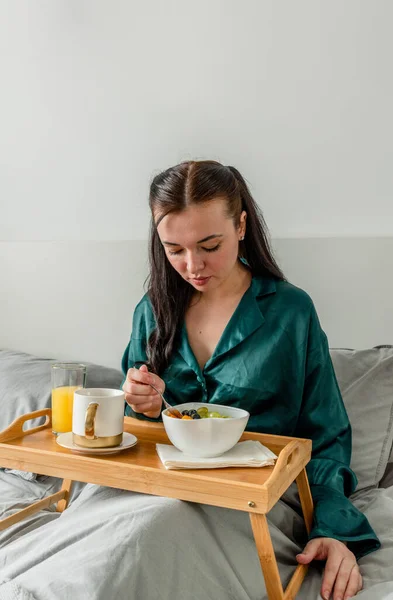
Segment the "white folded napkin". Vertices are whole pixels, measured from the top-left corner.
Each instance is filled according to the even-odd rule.
[[[202,458],[190,456],[178,450],[175,446],[164,444],[156,444],[156,450],[162,462],[166,469],[198,469],[232,467],[261,467],[274,465],[277,456],[258,441],[248,440],[246,441],[237,443],[233,448],[220,456],[212,458]]]

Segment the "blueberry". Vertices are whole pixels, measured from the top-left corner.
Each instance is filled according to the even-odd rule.
[[[181,414],[184,416],[189,416],[189,411],[187,410],[183,410]]]
[[[197,411],[193,409],[192,409],[188,411],[188,415],[191,416],[195,415],[196,413],[197,415]]]
[[[194,414],[190,415],[193,417],[191,418],[195,420],[197,419],[201,419],[201,416],[195,411],[194,410]]]

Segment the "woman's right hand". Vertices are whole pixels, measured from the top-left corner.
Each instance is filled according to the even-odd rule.
[[[135,413],[141,413],[150,418],[156,418],[160,416],[162,405],[162,401],[161,396],[148,384],[152,384],[164,394],[165,388],[165,383],[161,378],[154,374],[149,372],[146,365],[142,365],[140,369],[132,368],[128,370],[126,379],[123,385],[123,390],[125,393],[125,399]]]

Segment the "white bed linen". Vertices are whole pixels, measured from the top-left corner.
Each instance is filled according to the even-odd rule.
[[[263,578],[253,540],[248,513],[95,486],[87,484],[63,514],[48,519],[39,526],[14,539],[4,548],[0,548],[0,600],[68,600],[73,599],[92,600],[261,600],[266,597]],[[382,542],[382,549],[360,559],[365,588],[358,596],[361,600],[393,599],[393,583],[388,581],[393,563],[393,488],[370,490],[356,494],[353,502],[366,513]],[[289,579],[296,565],[295,555],[302,547],[304,532],[302,520],[292,507],[280,501],[269,514],[270,529],[284,586]],[[322,570],[316,565],[311,567],[299,595],[300,600],[318,600]]]

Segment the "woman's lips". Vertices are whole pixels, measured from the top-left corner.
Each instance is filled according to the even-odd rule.
[[[209,277],[199,278],[192,278],[191,280],[194,284],[195,285],[199,286],[203,286],[207,284],[210,279],[210,275]]]

